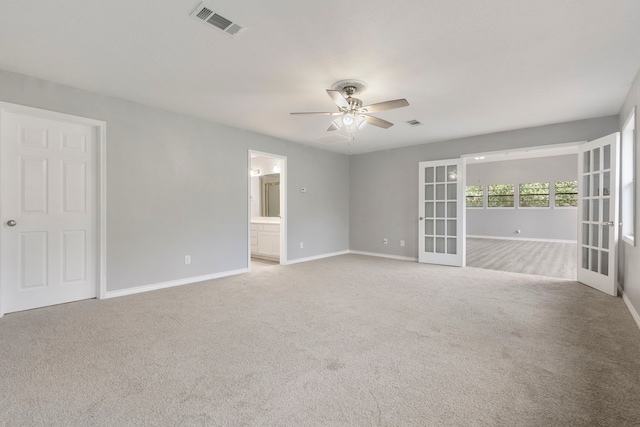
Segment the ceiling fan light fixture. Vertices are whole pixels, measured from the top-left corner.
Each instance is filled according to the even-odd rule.
[[[346,126],[351,126],[354,122],[355,119],[354,118],[352,114],[345,114],[342,119],[342,123]]]
[[[339,129],[341,128],[343,124],[343,120],[339,117],[332,122],[334,126],[336,126],[337,129]]]
[[[355,121],[355,124],[358,129],[360,129],[364,128],[367,123],[365,117],[363,116],[358,116]]]

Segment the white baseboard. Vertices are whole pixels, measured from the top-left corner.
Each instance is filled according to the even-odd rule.
[[[419,258],[413,257],[409,257],[393,255],[389,254],[369,252],[353,250],[350,250],[349,253],[354,254],[370,256],[386,258],[394,259],[398,260],[411,261],[417,262]]]
[[[335,256],[348,254],[350,252],[347,250],[343,251],[336,252],[323,254],[309,257],[293,259],[294,260],[288,260],[286,264],[290,265],[305,262],[321,259]]]
[[[495,236],[473,235],[466,235],[467,238],[487,239],[498,240],[504,240],[527,241],[547,242],[560,243],[570,243],[577,244],[577,240],[568,240],[552,239],[530,238],[509,237],[499,236]]]
[[[247,268],[240,269],[205,275],[187,278],[170,281],[154,284],[140,286],[114,291],[108,291],[105,295],[105,299],[131,295],[139,293],[157,290],[199,282],[245,273],[249,272]]]
[[[639,328],[640,328],[640,315],[632,304],[630,300],[626,295],[621,285],[618,282],[618,289],[632,317],[636,323]]]

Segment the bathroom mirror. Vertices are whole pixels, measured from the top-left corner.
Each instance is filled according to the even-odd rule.
[[[262,208],[262,216],[267,217],[280,217],[280,174],[271,174],[267,175],[260,176]]]

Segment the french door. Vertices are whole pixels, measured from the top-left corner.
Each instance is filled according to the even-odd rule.
[[[616,250],[618,238],[618,161],[619,133],[615,133],[582,145],[579,149],[579,194],[578,215],[579,219],[578,240],[578,281],[610,295],[617,296],[616,270]]]
[[[419,262],[457,266],[465,266],[466,259],[465,236],[465,227],[464,166],[462,158],[438,161],[419,162]]]

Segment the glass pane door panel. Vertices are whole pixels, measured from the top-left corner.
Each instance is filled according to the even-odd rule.
[[[589,224],[583,224],[582,227],[582,241],[583,245],[589,245],[590,240],[589,237]]]
[[[598,251],[595,249],[591,249],[591,258],[590,263],[591,271],[596,272],[598,272]]]
[[[444,218],[445,216],[445,202],[436,202],[436,217],[439,218]]]
[[[428,220],[425,220],[425,235],[433,235],[434,233],[434,220],[430,219],[426,219]]]
[[[438,236],[444,236],[445,234],[445,221],[443,220],[438,219],[437,221],[436,219],[436,227],[435,234]]]
[[[436,187],[436,200],[445,200],[445,184],[437,184]]]
[[[608,276],[609,272],[608,271],[609,257],[608,252],[604,251],[600,251],[600,273],[603,275]]]
[[[434,207],[434,203],[432,202],[426,202],[425,205],[425,217],[432,218],[434,217],[435,210]]]
[[[443,237],[436,237],[436,253],[445,253],[445,238]]]
[[[457,234],[457,225],[456,220],[448,220],[447,223],[447,235],[450,236],[456,236]]]
[[[447,241],[447,253],[450,254],[455,254],[457,253],[456,244],[457,240],[454,238],[448,238]]]
[[[600,148],[595,148],[593,151],[593,171],[599,171],[600,169]]]
[[[585,221],[589,221],[590,215],[589,216],[590,210],[590,202],[588,199],[583,201],[583,216],[582,220]]]
[[[425,252],[428,252],[433,253],[434,251],[434,237],[430,237],[429,236],[425,237]]]
[[[585,175],[583,178],[582,194],[584,197],[588,197],[591,195],[590,192],[590,182],[591,178],[590,175]]]
[[[435,182],[442,183],[446,182],[446,171],[444,166],[438,166],[440,167],[436,167],[436,178]]]
[[[589,249],[586,247],[582,247],[582,268],[585,269],[589,269]]]
[[[456,182],[457,180],[457,166],[453,165],[449,165],[448,167],[447,165],[447,181],[450,182]]]
[[[593,201],[592,199],[592,212],[591,221],[600,221],[599,201],[598,199],[594,199]]]
[[[609,227],[610,226],[606,225],[602,227],[602,248],[605,249],[609,249]]]
[[[434,168],[432,167],[428,167],[426,168],[425,169],[425,183],[433,183],[434,181]]]
[[[611,157],[610,155],[611,151],[611,147],[608,145],[603,147],[603,169],[610,169],[611,165]]]
[[[592,189],[592,196],[597,197],[595,196],[600,196],[600,174],[596,172],[593,176]]]
[[[602,221],[605,222],[609,222],[610,220],[610,199],[606,198],[602,200],[603,209],[602,212]]]
[[[425,200],[430,201],[430,200],[434,200],[434,186],[430,184],[426,184],[428,185],[425,185]]]
[[[584,151],[583,170],[584,168],[583,172],[585,173],[587,173],[591,172],[590,164],[590,151],[586,151],[585,153]]]
[[[447,217],[450,218],[456,218],[457,216],[457,203],[455,202],[448,202],[447,205]]]
[[[594,223],[591,227],[592,231],[591,236],[591,246],[598,247],[599,245],[599,233],[600,225]]]
[[[451,184],[447,184],[447,200],[456,200],[457,196],[457,184],[453,183],[449,183]]]
[[[606,172],[603,174],[602,196],[609,196],[610,194],[610,172]]]

